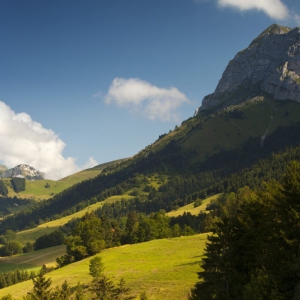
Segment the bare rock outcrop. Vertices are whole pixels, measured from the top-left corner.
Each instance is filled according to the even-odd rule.
[[[214,93],[204,97],[200,110],[206,109],[212,106],[221,104],[228,105],[247,100],[247,99],[257,96],[263,92],[270,94],[275,100],[291,100],[300,102],[300,26],[293,29],[274,24],[268,28],[250,44],[248,48],[236,54],[233,60],[230,61],[223,74],[221,79],[218,84]]]

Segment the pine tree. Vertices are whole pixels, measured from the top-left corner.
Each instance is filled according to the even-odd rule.
[[[103,275],[99,276],[101,277],[97,277],[93,279],[91,286],[91,290],[95,293],[97,297],[92,299],[103,300],[107,300],[116,299],[114,298],[115,292],[115,288],[113,282],[107,276]]]
[[[130,288],[126,287],[124,278],[121,278],[118,284],[117,288],[115,288],[114,293],[115,294],[114,299],[117,300],[131,300],[136,298],[132,296],[130,296]]]
[[[29,299],[36,300],[49,300],[50,298],[51,293],[49,289],[51,285],[52,281],[51,278],[46,279],[44,275],[40,272],[37,277],[32,279],[34,285],[33,290],[32,292],[28,292]]]

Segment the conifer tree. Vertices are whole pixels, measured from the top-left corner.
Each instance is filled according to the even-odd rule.
[[[33,290],[32,292],[28,292],[28,298],[25,299],[32,300],[49,300],[51,295],[51,293],[49,289],[51,285],[52,281],[51,278],[46,279],[43,273],[40,272],[37,277],[32,279],[34,285]]]

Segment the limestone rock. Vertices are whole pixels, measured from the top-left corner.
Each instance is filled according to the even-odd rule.
[[[263,92],[270,94],[275,100],[291,100],[300,102],[300,26],[292,29],[274,24],[267,29],[259,36],[244,50],[237,53],[233,60],[230,61],[223,74],[221,79],[218,84],[214,93],[204,97],[200,111],[216,105],[221,105],[224,101],[224,105],[230,105],[238,102],[245,101],[253,97],[258,96]]]

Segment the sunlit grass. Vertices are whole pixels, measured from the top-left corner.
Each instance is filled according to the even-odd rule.
[[[156,240],[144,243],[132,245],[127,245],[104,250],[99,254],[102,258],[105,265],[105,273],[115,281],[118,281],[121,277],[125,278],[127,285],[131,288],[133,295],[138,295],[143,292],[146,292],[150,299],[165,300],[186,300],[188,292],[198,279],[197,274],[200,270],[199,263],[205,246],[207,234],[201,234],[199,235],[169,239]],[[89,262],[90,258],[53,271],[46,276],[52,278],[53,286],[61,285],[66,278],[71,285],[75,287],[79,281],[83,284],[88,284],[91,280],[88,269]],[[32,282],[28,281],[0,290],[0,297],[9,293],[18,299],[24,296],[32,287]]]
[[[187,205],[179,208],[179,209],[169,212],[166,214],[170,217],[176,217],[182,215],[183,215],[184,212],[188,213],[188,212],[192,214],[193,215],[197,215],[201,212],[207,212],[206,209],[207,204],[216,199],[220,196],[220,194],[216,194],[216,195],[209,197],[204,200],[203,201],[201,205],[197,207],[194,207],[194,202]]]

